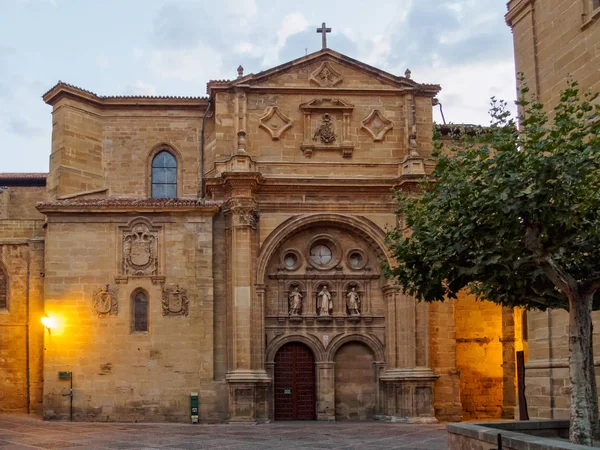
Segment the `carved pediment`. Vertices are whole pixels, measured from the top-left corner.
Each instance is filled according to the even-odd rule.
[[[300,105],[300,109],[305,111],[326,110],[341,110],[346,112],[350,112],[354,109],[354,105],[351,104],[340,99],[332,98],[316,98]]]
[[[435,96],[440,89],[439,85],[420,84],[405,76],[394,75],[327,48],[256,74],[249,74],[233,80],[211,81],[208,85],[208,93],[212,95],[213,91],[226,90],[238,86],[253,88],[263,87],[278,88],[282,90],[314,87],[329,88],[342,88],[347,90],[378,89],[387,89],[417,91],[426,95]]]

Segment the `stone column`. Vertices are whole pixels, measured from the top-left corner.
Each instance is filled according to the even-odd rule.
[[[328,421],[335,420],[335,383],[334,362],[317,362],[316,365],[317,372],[316,376],[317,380],[317,420]]]
[[[269,417],[268,402],[271,379],[265,371],[264,358],[264,286],[255,286],[253,276],[258,247],[258,236],[257,231],[259,219],[257,206],[252,197],[258,181],[257,174],[247,173],[233,173],[225,176],[225,182],[229,187],[230,196],[223,208],[226,218],[228,230],[228,276],[227,315],[229,358],[226,380],[229,384],[229,409],[231,422],[248,422],[267,421]]]
[[[393,421],[428,423],[435,423],[433,403],[433,384],[437,377],[428,366],[417,367],[417,340],[422,346],[428,346],[428,334],[420,335],[418,339],[416,335],[417,327],[417,304],[414,298],[405,295],[395,286],[386,285],[383,289],[383,293],[386,305],[386,371],[379,377],[380,385],[380,403],[378,407],[385,419]],[[423,314],[422,307],[419,307],[419,319],[422,331]],[[425,359],[421,354],[419,362],[427,362],[426,352]]]
[[[516,365],[515,342],[514,311],[512,308],[502,307],[502,330],[503,382],[503,393],[502,418],[514,419],[516,403]]]

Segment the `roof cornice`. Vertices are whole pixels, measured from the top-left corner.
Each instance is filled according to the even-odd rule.
[[[180,213],[182,212],[193,213],[212,216],[218,212],[220,207],[220,203],[212,201],[200,202],[196,200],[180,199],[146,199],[124,198],[117,199],[113,198],[99,198],[95,199],[74,199],[44,202],[37,203],[37,210],[44,214],[57,213],[102,213],[113,212],[117,213],[130,212],[153,212],[157,213],[174,212]]]
[[[184,106],[196,108],[206,107],[208,104],[208,97],[189,97],[167,96],[100,96],[93,92],[61,81],[41,96],[46,104],[53,105],[62,98],[67,97],[76,98],[93,104],[99,107],[138,107],[142,106],[157,107],[163,107]]]

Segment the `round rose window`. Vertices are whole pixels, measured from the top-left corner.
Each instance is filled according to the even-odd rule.
[[[310,250],[310,258],[313,263],[318,266],[326,266],[331,262],[332,258],[332,253],[331,249],[327,246],[319,243],[313,246]]]

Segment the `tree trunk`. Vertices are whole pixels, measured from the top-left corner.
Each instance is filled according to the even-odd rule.
[[[569,362],[571,389],[571,400],[570,441],[577,444],[591,446],[593,433],[592,420],[597,420],[597,416],[594,412],[594,405],[597,405],[597,398],[592,398],[595,390],[595,374],[592,351],[592,329],[591,316],[593,295],[583,294],[577,288],[569,296]]]
[[[593,441],[597,442],[600,441],[600,427],[598,403],[598,396],[595,372],[593,344],[593,322],[591,325],[591,335],[589,357],[590,364],[588,366],[588,370],[591,370],[588,376],[590,383],[590,395],[592,400],[591,415],[591,421]]]

